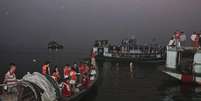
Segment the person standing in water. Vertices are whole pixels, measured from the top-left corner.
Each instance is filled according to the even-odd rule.
[[[130,62],[129,66],[130,64],[130,72],[133,72],[134,65],[133,62]]]
[[[96,56],[96,53],[94,52],[92,52],[91,57],[91,63],[94,67],[96,64],[96,58],[95,60]]]
[[[5,73],[4,83],[8,85],[3,88],[8,92],[12,92],[13,88],[16,83],[17,79],[16,78],[16,65],[14,63],[10,63],[10,67],[9,65],[10,68],[6,74]]]

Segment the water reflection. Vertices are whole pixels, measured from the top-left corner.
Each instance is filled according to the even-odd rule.
[[[172,87],[169,87],[168,89],[168,86],[164,92],[164,96],[162,100],[163,101],[201,101],[201,87],[197,86],[195,86],[188,84],[184,84],[176,86]]]

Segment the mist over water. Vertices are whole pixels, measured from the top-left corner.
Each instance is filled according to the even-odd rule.
[[[65,45],[66,48],[82,47],[82,49],[88,49],[96,39],[108,39],[115,43],[122,38],[127,38],[131,34],[135,35],[139,42],[144,43],[148,43],[155,37],[159,43],[166,44],[169,38],[171,32],[173,32],[176,30],[180,30],[184,31],[188,36],[192,31],[201,31],[201,14],[199,11],[201,8],[200,3],[201,5],[201,0],[195,0],[191,1],[187,0],[0,0],[0,44],[2,48],[7,50],[12,49],[16,49],[16,47],[25,48],[44,48],[50,40],[57,40]]]
[[[8,64],[14,61],[17,65],[17,76],[21,76],[30,71],[40,71],[40,65],[47,60],[51,60],[53,65],[58,65],[61,67],[67,63],[72,64],[73,62],[89,56],[90,49],[93,46],[94,40],[101,39],[107,39],[114,43],[115,43],[122,39],[127,38],[131,35],[135,35],[139,43],[150,43],[155,38],[158,43],[166,45],[172,32],[179,30],[184,31],[188,37],[192,32],[201,30],[201,17],[200,8],[201,0],[0,0],[0,69],[1,67],[0,75],[1,79],[8,68]],[[132,79],[127,66],[121,66],[118,71],[114,65],[105,62],[101,67],[102,82],[92,95],[82,99],[85,101],[106,101],[110,100],[119,101],[170,101],[194,101],[201,98],[199,95],[200,91],[198,87],[198,93],[195,92],[196,87],[186,87],[191,90],[184,90],[178,81],[167,76],[160,72],[155,65],[149,65],[145,64],[136,66],[136,72]],[[53,52],[48,51],[47,47],[48,41],[55,40],[64,45],[64,50]],[[33,63],[33,59],[37,59],[39,63]],[[190,44],[189,38],[186,44]],[[127,79],[131,80],[128,83]]]

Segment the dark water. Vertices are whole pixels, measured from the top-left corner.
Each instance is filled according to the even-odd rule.
[[[101,77],[99,85],[95,90],[91,91],[89,95],[82,99],[82,101],[201,101],[201,88],[198,86],[191,84],[183,84],[180,82],[166,75],[159,70],[160,66],[156,64],[138,64],[136,65],[133,73],[130,73],[128,64],[120,64],[120,66],[119,67],[112,63],[108,62],[103,62],[105,63],[99,63],[103,66],[102,67],[100,66]]]
[[[98,82],[97,87],[93,88],[91,92],[84,97],[81,101],[201,101],[201,89],[199,86],[189,85],[183,85],[178,81],[162,73],[159,69],[161,66],[157,64],[135,64],[134,72],[132,74],[129,70],[129,65],[124,63],[123,63],[118,66],[114,63],[106,62],[98,62],[100,74]],[[17,69],[18,77],[20,77],[28,71],[40,71],[40,63],[45,62],[43,61],[49,60],[52,62],[52,66],[56,64],[61,67],[67,63],[71,64],[75,61],[78,61],[88,56],[87,52],[77,51],[70,51],[66,49],[59,51],[49,51],[46,49],[29,49],[25,50],[21,50],[14,52],[2,52],[0,55],[1,78],[7,69],[7,65],[10,61],[17,63]],[[33,59],[36,59],[41,62],[35,63],[33,62]]]

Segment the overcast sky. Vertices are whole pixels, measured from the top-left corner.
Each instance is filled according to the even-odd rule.
[[[170,36],[170,33],[176,30],[181,30],[190,36],[190,32],[197,31],[201,31],[201,0],[0,0],[0,42],[1,48],[7,48],[16,46],[25,47],[47,47],[48,41],[53,40],[57,40],[65,44],[66,47],[81,47],[86,48],[90,47],[95,39],[107,39],[115,41],[125,38],[129,36],[129,34],[134,34],[140,42],[147,42],[155,37],[163,44],[167,42]]]

